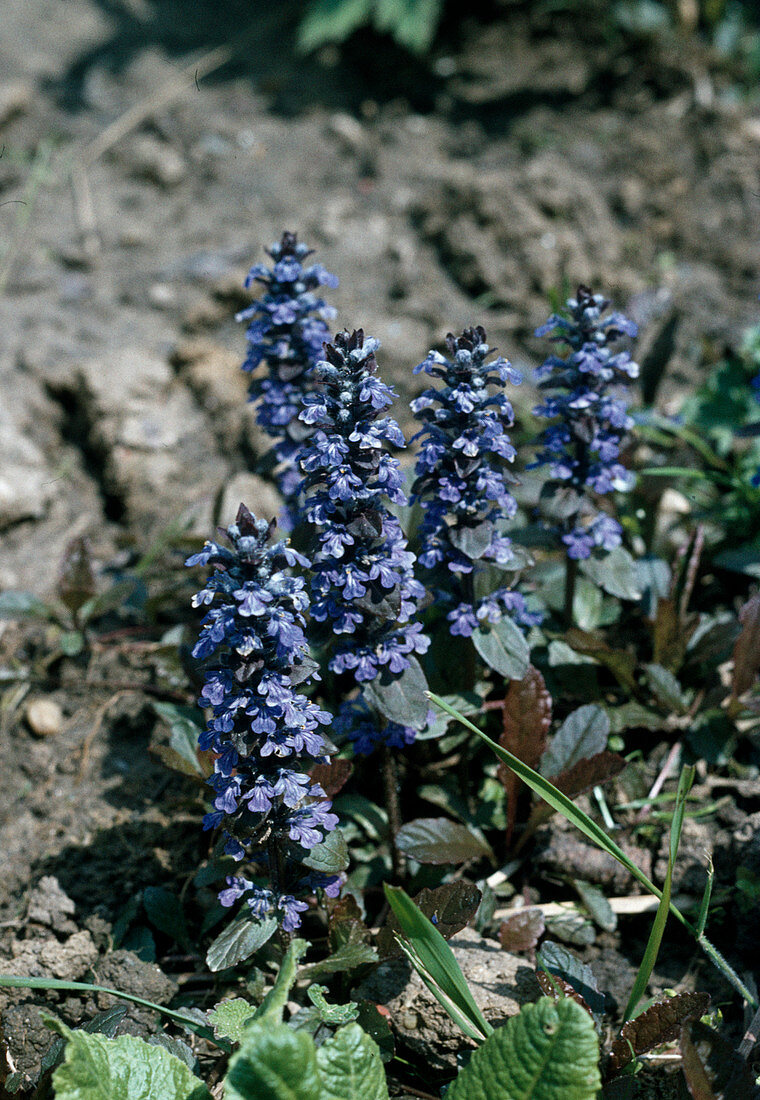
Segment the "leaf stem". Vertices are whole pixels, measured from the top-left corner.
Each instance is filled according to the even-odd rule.
[[[573,607],[576,584],[578,573],[578,560],[566,557],[564,601],[564,612],[563,612],[565,624],[568,628],[573,626]]]
[[[402,824],[399,795],[399,782],[397,760],[388,745],[384,745],[382,751],[382,771],[385,801],[389,825],[389,838],[391,857],[394,877],[399,881],[403,880],[406,870],[406,861],[404,855],[397,846],[396,837],[401,828]]]

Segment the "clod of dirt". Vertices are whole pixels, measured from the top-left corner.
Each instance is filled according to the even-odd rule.
[[[581,879],[617,894],[626,893],[635,888],[635,882],[629,872],[611,856],[592,845],[580,841],[575,834],[563,831],[559,823],[550,833],[545,847],[538,849],[534,856],[534,866],[543,872],[569,879]],[[652,858],[649,852],[621,839],[620,845],[627,856],[650,878],[652,873]],[[543,836],[547,835],[548,830],[543,830]]]
[[[37,977],[50,977],[62,980],[73,981],[82,979],[93,966],[98,956],[98,951],[88,931],[78,931],[62,942],[55,938],[38,938],[14,941],[11,946],[13,958],[0,960],[0,973]]]
[[[65,893],[54,876],[44,876],[33,889],[30,896],[27,916],[29,922],[41,925],[59,933],[72,933],[77,931],[77,926],[71,918],[76,908],[74,901]]]
[[[138,135],[130,145],[125,147],[124,158],[126,168],[129,174],[150,181],[165,189],[173,188],[183,181],[187,173],[187,162],[176,149],[151,135]]]
[[[29,1085],[39,1072],[42,1059],[53,1043],[55,1037],[42,1021],[40,1006],[27,1002],[20,1004],[12,1004],[3,1008],[2,1019],[8,1053],[16,1070],[25,1076],[25,1085]]]
[[[58,703],[50,699],[37,699],[30,702],[26,709],[26,721],[31,731],[36,735],[42,737],[54,736],[59,733],[62,727],[64,718],[62,710]]]
[[[474,1045],[455,1024],[404,959],[396,958],[381,964],[372,976],[355,991],[357,995],[389,1008],[391,1022],[397,1037],[421,1059],[423,1064],[442,1071],[456,1067],[458,1054]],[[522,1004],[535,1000],[541,993],[533,971],[524,960],[501,949],[495,941],[484,939],[472,929],[465,929],[448,941],[477,1004],[488,1022],[496,1026],[518,1013]]]
[[[178,988],[175,982],[162,971],[156,964],[144,962],[132,951],[122,949],[113,952],[104,959],[98,970],[98,983],[110,987],[135,995],[158,1004],[167,1004],[176,993]],[[99,1007],[103,1009],[112,1007],[115,1001],[110,995],[98,994]]]

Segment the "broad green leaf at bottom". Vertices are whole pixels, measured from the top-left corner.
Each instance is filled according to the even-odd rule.
[[[306,1032],[293,1030],[286,1025],[268,1022],[251,1025],[247,1028],[239,1052],[232,1058],[225,1082],[225,1100],[321,1100],[322,1091],[313,1039]]]
[[[470,1062],[460,1073],[447,1093],[447,1100],[593,1100],[600,1087],[598,1042],[591,1017],[581,1006],[568,998],[555,1003],[550,998],[543,998],[534,1004],[525,1005],[520,1012],[495,1031],[472,1056]]]
[[[126,1035],[113,1039],[79,1030],[74,1031],[55,1021],[55,1029],[66,1039],[65,1060],[55,1071],[53,1078],[56,1100],[212,1100],[205,1086],[182,1061],[160,1046],[152,1045],[139,1038]]]
[[[322,1078],[322,1090],[319,1100],[388,1100],[388,1092],[384,1069],[379,1048],[372,1038],[356,1023],[350,1023],[317,1048],[317,1059]]]

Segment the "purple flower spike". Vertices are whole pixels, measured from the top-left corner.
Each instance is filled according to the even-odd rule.
[[[612,349],[622,337],[635,337],[636,325],[619,313],[607,313],[611,302],[581,285],[575,297],[567,300],[568,317],[553,316],[534,333],[568,346],[567,356],[550,355],[534,374],[542,390],[549,391],[542,404],[533,409],[535,416],[553,421],[539,436],[541,447],[531,468],[548,466],[550,478],[545,491],[563,489],[563,518],[554,530],[570,559],[588,559],[595,550],[610,551],[621,544],[622,530],[618,522],[596,508],[593,497],[630,489],[635,478],[618,460],[624,435],[633,426],[620,393],[631,380],[638,378],[638,367],[628,352]]]
[[[410,406],[423,427],[415,438],[421,440],[411,499],[422,507],[420,564],[433,573],[436,598],[445,606],[455,605],[447,613],[450,634],[469,638],[483,619],[493,623],[507,613],[520,625],[528,625],[536,619],[526,610],[524,596],[504,586],[479,603],[464,598],[472,589],[472,577],[490,562],[508,568],[513,557],[510,541],[502,529],[516,511],[516,503],[508,490],[505,463],[513,460],[515,453],[506,431],[513,423],[512,406],[502,391],[507,383],[519,384],[521,377],[502,356],[488,361],[491,354],[483,327],[467,328],[458,339],[450,333],[446,341],[450,359],[433,350],[415,370],[440,380],[440,388],[427,388]]]
[[[394,393],[377,375],[376,340],[365,339],[362,330],[339,333],[332,344],[325,344],[325,358],[316,365],[315,374],[321,390],[305,398],[301,419],[316,428],[300,454],[305,518],[317,528],[317,548],[313,556],[312,619],[330,624],[332,636],[331,671],[351,674],[360,685],[382,675],[398,676],[411,666],[413,654],[424,654],[430,643],[414,620],[424,589],[413,575],[414,556],[409,550],[398,520],[390,511],[387,503],[406,504],[399,461],[388,452],[388,445],[404,446],[404,438],[396,421],[379,413],[393,401]]]
[[[204,590],[212,598],[199,601],[208,608],[195,654],[209,660],[199,704],[212,712],[198,746],[215,754],[214,773],[208,781],[215,792],[214,811],[204,817],[204,829],[225,828],[225,851],[237,860],[246,860],[271,878],[265,889],[250,878],[232,875],[218,897],[227,908],[244,895],[254,920],[276,915],[286,933],[297,928],[308,903],[296,898],[296,893],[312,893],[302,860],[339,823],[322,788],[311,782],[308,772],[315,763],[328,763],[330,747],[319,729],[333,720],[303,693],[315,676],[303,630],[309,601],[304,579],[289,572],[290,565],[308,566],[310,562],[283,542],[269,543],[273,524],[257,520],[242,504],[235,523],[225,532],[233,549],[210,542],[187,562],[213,565]],[[339,880],[327,875],[330,888]]]
[[[286,504],[286,518],[296,507],[299,476],[294,462],[306,432],[298,420],[304,395],[315,389],[311,369],[322,354],[322,345],[331,336],[327,323],[336,313],[315,292],[321,286],[336,287],[339,281],[319,264],[304,264],[312,250],[297,240],[297,234],[284,232],[280,241],[265,250],[274,262],[272,269],[260,263],[252,267],[246,282],[247,288],[256,282],[264,286],[263,296],[237,315],[237,320],[247,322],[248,353],[241,369],[252,374],[264,363],[267,372],[252,378],[248,399],[258,403],[257,422],[276,442],[274,452],[279,467],[278,482]]]

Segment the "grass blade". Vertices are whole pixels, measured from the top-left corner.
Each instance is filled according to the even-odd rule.
[[[708,853],[708,861],[707,878],[698,916],[696,928],[698,937],[703,937],[708,918],[709,909],[712,893],[714,877],[714,867],[712,858]]]
[[[623,866],[645,889],[658,898],[662,898],[662,892],[625,854],[603,829],[546,779],[503,748],[464,716],[438,696],[429,691],[425,693],[431,701],[470,730],[491,749],[500,760],[515,772],[523,782],[560,813],[584,835],[601,849],[607,852]],[[684,927],[692,934],[713,963],[747,1002],[756,1009],[758,1002],[728,963],[703,934],[699,935],[696,929],[670,901],[669,910]]]
[[[691,789],[696,769],[691,766],[682,769],[678,787],[675,807],[670,831],[668,861],[662,893],[645,951],[632,988],[623,1018],[624,1023],[630,1019],[643,995],[652,972],[659,952],[670,907],[673,872],[677,855],[683,823],[687,795]]]
[[[610,854],[628,870],[630,874],[648,890],[659,898],[662,893],[631,860],[596,822],[575,805],[570,798],[557,789],[551,782],[510,753],[439,697],[431,692],[426,692],[431,701],[457,719],[488,745],[501,761],[514,771],[523,782],[542,798],[555,810],[560,813],[596,845]],[[688,923],[678,910],[674,910],[681,922]]]
[[[408,943],[408,948],[405,952],[425,983],[445,1009],[449,1011],[446,1000],[450,1001],[478,1034],[467,1033],[481,1042],[492,1033],[493,1029],[484,1018],[474,999],[453,953],[445,939],[432,923],[420,910],[402,888],[386,885],[384,887],[386,897]],[[462,1023],[452,1013],[452,1017],[460,1027]],[[443,995],[439,997],[434,986],[438,987]]]
[[[108,994],[122,1000],[148,1008],[167,1018],[179,1023],[226,1052],[231,1052],[231,1045],[224,1040],[216,1038],[211,1028],[206,1028],[192,1018],[134,995],[107,987],[86,983],[53,979],[4,975],[0,975],[0,987],[51,990],[65,990]]]

